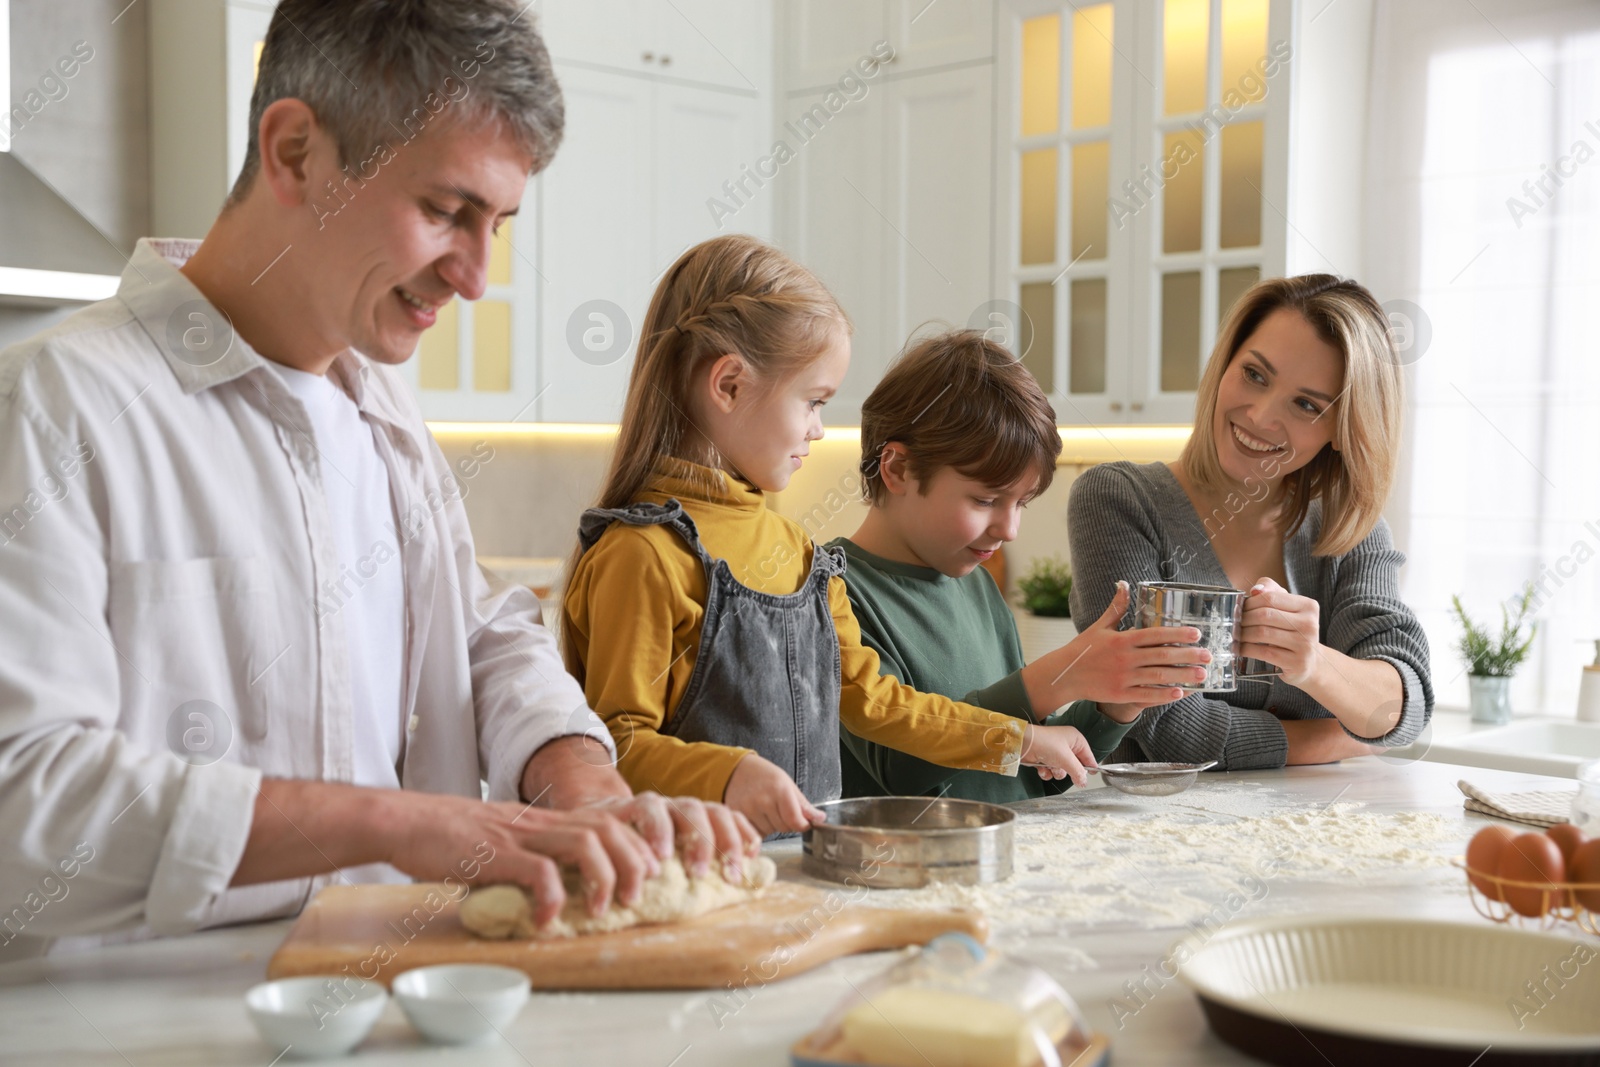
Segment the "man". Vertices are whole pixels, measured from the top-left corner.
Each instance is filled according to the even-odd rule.
[[[481,296],[493,230],[517,209],[529,177],[548,164],[561,138],[562,103],[545,48],[520,6],[505,0],[286,0],[276,9],[261,57],[247,158],[227,204],[202,243],[141,240],[115,296],[0,354],[0,960],[38,951],[61,935],[166,933],[293,913],[332,878],[520,882],[535,892],[541,921],[563,904],[558,862],[581,868],[591,910],[631,899],[682,835],[692,865],[750,854],[759,842],[748,822],[719,805],[632,794],[615,771],[609,736],[563,668],[531,594],[480,572],[456,482],[396,371],[447,300]]]

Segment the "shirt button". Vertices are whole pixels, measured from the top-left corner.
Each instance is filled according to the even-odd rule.
[[[408,720],[407,729],[408,732],[415,732],[419,723],[419,716],[416,714],[412,714]]]
[[[1278,710],[1276,706],[1269,706],[1268,711],[1272,713],[1276,714]],[[415,716],[413,716],[413,729],[415,722]]]

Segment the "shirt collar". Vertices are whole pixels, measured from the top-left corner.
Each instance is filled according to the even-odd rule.
[[[830,546],[841,546],[852,563],[860,563],[887,574],[933,583],[952,582],[964,580],[953,578],[934,568],[890,559],[871,553],[848,538],[841,537],[830,542]],[[969,575],[976,574],[980,568],[975,568]]]
[[[140,238],[122,278],[116,295],[129,307],[162,354],[186,396],[239,378],[255,369],[268,369],[266,359],[235,333],[227,319],[179,269],[191,258],[201,242],[174,238]],[[385,391],[368,388],[373,369],[369,360],[347,347],[337,355],[328,373],[364,413],[399,426],[406,425],[405,415]]]
[[[233,379],[264,365],[263,359],[235,334],[230,323],[179,270],[199,246],[199,241],[141,238],[120,281],[117,296],[129,307],[163,356],[186,396]]]
[[[655,462],[649,488],[664,496],[744,510],[755,510],[765,507],[764,493],[752,483],[729,472],[672,456],[661,456]]]

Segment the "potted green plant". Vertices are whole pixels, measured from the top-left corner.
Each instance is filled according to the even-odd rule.
[[[1018,581],[1020,605],[1024,610],[1019,619],[1019,631],[1025,662],[1031,662],[1071,641],[1077,634],[1071,615],[1069,600],[1072,586],[1072,575],[1069,565],[1062,559],[1053,556],[1036,558]]]
[[[1511,677],[1526,657],[1537,630],[1537,622],[1527,621],[1535,586],[1530,582],[1525,587],[1513,611],[1501,604],[1502,622],[1498,635],[1492,633],[1489,626],[1476,623],[1466,612],[1458,596],[1452,595],[1453,608],[1462,629],[1457,650],[1468,666],[1470,716],[1473,722],[1501,724],[1511,721],[1508,687]]]

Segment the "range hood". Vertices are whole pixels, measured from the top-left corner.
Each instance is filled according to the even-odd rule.
[[[90,302],[114,295],[127,259],[106,236],[11,151],[9,118],[13,103],[10,93],[10,33],[9,0],[0,0],[0,305],[45,307]]]
[[[12,306],[54,306],[95,301],[115,294],[126,259],[94,226],[12,152],[0,150],[0,302]]]

